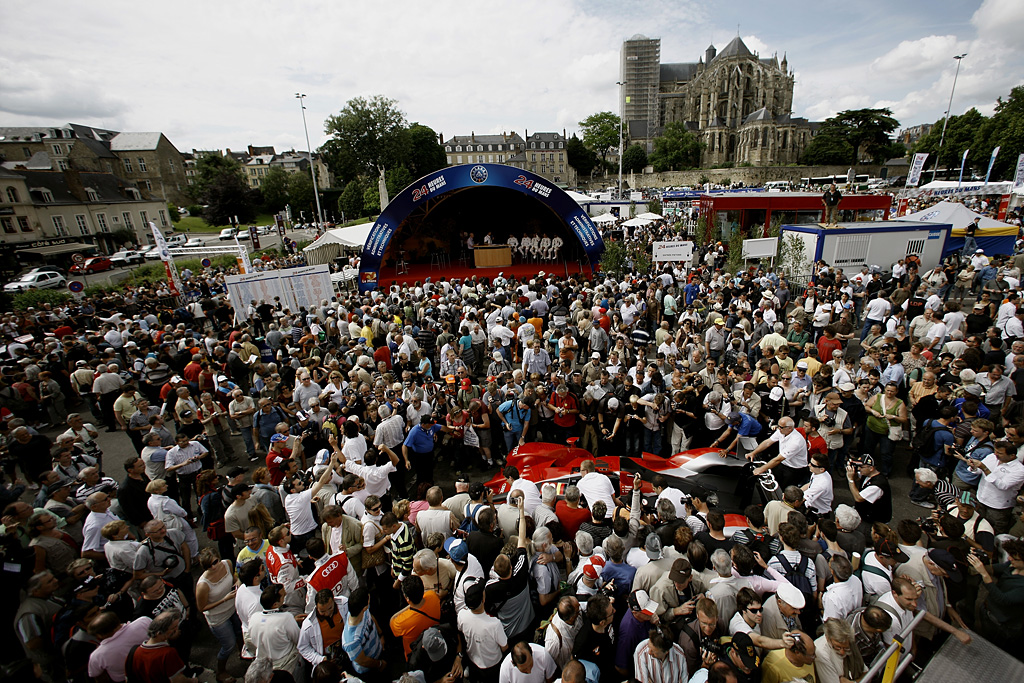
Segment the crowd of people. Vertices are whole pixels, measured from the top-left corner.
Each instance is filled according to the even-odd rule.
[[[861,679],[900,633],[922,662],[949,636],[970,644],[969,628],[1018,657],[1024,619],[1024,522],[1016,512],[1024,468],[1024,306],[1019,306],[1020,270],[1013,257],[985,259],[983,275],[958,291],[959,273],[898,262],[890,278],[817,264],[809,287],[792,287],[772,269],[725,273],[714,246],[690,268],[670,264],[657,272],[623,275],[398,283],[366,295],[347,294],[297,312],[265,300],[232,311],[215,272],[183,274],[198,300],[179,308],[159,290],[135,290],[2,316],[0,431],[4,628],[24,649],[22,680],[118,681],[268,680],[538,683],[854,681]],[[738,477],[742,510],[719,510],[714,491],[660,475],[620,492],[594,461],[609,455],[664,456],[695,448],[750,462]],[[519,444],[571,440],[592,454],[567,488],[532,480],[512,456]],[[216,642],[208,674],[192,653],[196,643]],[[908,498],[897,499],[891,479],[914,480]],[[767,472],[779,485],[775,495],[758,484]],[[500,472],[504,495],[483,485]],[[893,510],[913,503],[919,514],[899,517]],[[743,525],[727,524],[725,512],[742,513]]]

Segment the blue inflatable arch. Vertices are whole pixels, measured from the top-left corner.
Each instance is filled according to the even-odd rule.
[[[368,236],[362,252],[360,270],[360,291],[365,292],[378,288],[383,257],[394,234],[406,219],[429,199],[433,199],[454,191],[477,187],[496,187],[517,191],[540,201],[553,211],[579,240],[593,269],[605,248],[600,234],[584,209],[565,192],[536,174],[510,166],[498,164],[467,164],[444,168],[419,179],[396,196],[377,219]]]

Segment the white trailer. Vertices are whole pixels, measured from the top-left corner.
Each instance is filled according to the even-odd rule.
[[[819,224],[805,225],[782,225],[780,235],[784,243],[796,238],[804,243],[803,267],[795,267],[800,275],[809,273],[811,264],[820,260],[831,266],[843,268],[849,275],[866,265],[875,266],[887,272],[896,261],[914,255],[920,259],[922,271],[933,268],[940,263],[952,226],[944,223],[909,223],[898,221],[873,221],[867,222],[841,223],[838,227],[823,227]],[[792,264],[784,264],[792,269]]]

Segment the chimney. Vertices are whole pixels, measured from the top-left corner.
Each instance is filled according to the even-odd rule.
[[[438,141],[440,145],[443,145],[444,143],[443,133],[439,131],[438,137]]]
[[[470,141],[474,143],[476,142],[475,139],[475,131],[471,131],[471,134]]]
[[[566,131],[565,127],[564,129],[563,127],[563,132],[562,136],[563,138],[567,138]]]
[[[528,129],[524,129],[524,141],[526,138],[527,140],[529,136],[528,132]]]

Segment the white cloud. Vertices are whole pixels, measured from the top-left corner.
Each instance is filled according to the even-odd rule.
[[[987,40],[1015,47],[1019,46],[1021,33],[1024,33],[1024,4],[1018,0],[985,0],[972,17],[971,22],[978,30],[979,35],[984,35]]]
[[[966,46],[966,42],[959,41],[955,35],[931,35],[919,39],[903,41],[889,52],[873,61],[870,66],[871,71],[878,77],[903,82],[911,81],[926,75],[938,72],[950,64],[952,55],[957,54]]]

